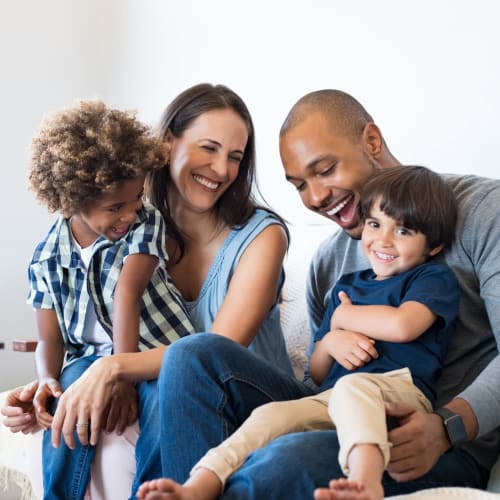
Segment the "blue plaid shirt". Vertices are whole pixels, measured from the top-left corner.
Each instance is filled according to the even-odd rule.
[[[86,271],[78,251],[74,246],[67,218],[61,217],[54,223],[44,240],[36,247],[28,270],[30,289],[27,301],[36,308],[55,309],[66,350],[66,362],[95,353],[95,346],[87,343],[82,338],[87,307],[93,302],[98,320],[108,334],[112,337],[113,306],[114,291],[125,257],[132,254],[141,253],[157,256],[160,261],[142,297],[141,308],[139,350],[144,350],[170,343],[193,332],[193,327],[182,304],[182,298],[165,271],[164,263],[167,258],[165,251],[165,233],[164,222],[159,212],[150,205],[145,204],[137,214],[137,218],[126,235],[114,242],[101,237],[95,242],[88,270]]]

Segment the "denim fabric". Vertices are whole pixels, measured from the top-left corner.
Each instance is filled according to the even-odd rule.
[[[252,454],[242,468],[232,475],[228,481],[222,499],[227,500],[256,499],[279,500],[302,500],[306,498],[313,498],[313,492],[316,487],[326,487],[330,479],[343,477],[338,461],[339,447],[335,430],[289,434],[276,439],[270,444]],[[477,464],[472,457],[463,451],[453,451],[442,456],[432,471],[417,480],[398,484],[385,473],[383,483],[386,496],[405,494],[421,489],[445,486],[455,486],[485,488],[488,478],[488,471]]]
[[[43,435],[42,454],[42,466],[44,493],[44,500],[64,500],[83,499],[90,475],[90,467],[95,451],[95,447],[81,445],[75,430],[75,442],[76,448],[72,450],[66,446],[63,438],[59,447],[55,449],[51,443],[51,430],[46,430]],[[98,357],[94,356],[88,356],[76,360],[65,368],[62,373],[59,382],[64,392]],[[54,413],[57,407],[57,400],[51,404],[50,413]]]
[[[311,389],[252,354],[249,350],[221,336],[213,334],[198,334],[178,340],[168,348],[164,358],[159,380],[162,475],[183,483],[187,478],[191,468],[209,449],[217,445],[237,428],[257,406],[272,401],[300,398],[313,393]],[[338,443],[335,430],[285,435],[252,454],[242,468],[229,479],[223,498],[227,500],[256,499],[275,499],[300,500],[313,497],[314,488],[327,485],[330,479],[342,476],[338,461]],[[489,473],[474,461],[465,451],[455,451],[443,455],[432,471],[418,480],[405,483],[397,483],[385,474],[384,483],[386,495],[395,495],[430,487],[445,486],[464,486],[485,488]]]
[[[160,441],[163,476],[182,482],[186,480],[192,467],[208,449],[217,445],[241,425],[255,407],[271,401],[294,399],[313,394],[311,389],[266,361],[258,357],[246,348],[220,335],[200,333],[179,340],[172,344],[165,353],[158,383],[160,407],[161,436]]]
[[[137,385],[139,404],[139,419],[140,433],[136,444],[135,451],[137,469],[135,478],[132,487],[132,499],[136,499],[136,493],[140,485],[147,480],[162,477],[161,459],[159,443],[160,434],[159,413],[158,380],[147,381]]]

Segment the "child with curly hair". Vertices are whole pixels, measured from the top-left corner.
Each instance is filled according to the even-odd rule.
[[[38,198],[49,210],[60,214],[46,236],[36,247],[28,270],[30,285],[28,301],[35,309],[39,340],[35,356],[39,385],[34,401],[38,422],[46,429],[43,440],[43,466],[44,498],[59,498],[64,478],[84,471],[77,483],[86,488],[94,447],[81,445],[78,438],[75,445],[62,444],[59,448],[52,448],[50,426],[57,399],[97,358],[113,353],[134,352],[168,344],[194,331],[177,291],[166,275],[165,228],[161,213],[143,201],[143,186],[146,173],[166,166],[165,144],[136,119],[134,113],[110,109],[101,101],[82,101],[76,106],[55,113],[44,122],[33,140],[29,178],[30,186]],[[136,419],[138,412],[134,387],[125,381],[113,385],[114,396],[102,424],[109,430],[114,427],[119,431]],[[75,432],[79,436],[89,434],[89,421],[78,421]],[[145,424],[139,407],[139,425]]]

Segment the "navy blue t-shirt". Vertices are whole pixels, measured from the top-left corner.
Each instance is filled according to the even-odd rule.
[[[341,376],[355,372],[382,373],[405,367],[410,369],[415,384],[434,405],[435,398],[435,383],[443,362],[452,332],[460,300],[458,283],[452,271],[446,265],[430,260],[406,272],[381,280],[376,280],[372,269],[347,274],[341,277],[332,291],[327,309],[320,327],[314,336],[314,342],[321,340],[330,330],[331,317],[335,309],[340,303],[338,296],[339,291],[345,291],[354,305],[385,305],[397,307],[407,301],[415,301],[427,306],[438,318],[429,329],[413,341],[402,343],[376,340],[375,344],[379,357],[371,361],[364,366],[351,371],[347,370],[338,363],[334,363],[330,372],[321,385],[320,390],[330,389]]]

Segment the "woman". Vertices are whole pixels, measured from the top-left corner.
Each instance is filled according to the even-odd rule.
[[[279,322],[277,300],[284,279],[282,264],[288,241],[286,228],[282,221],[271,212],[259,208],[251,192],[255,179],[255,138],[251,117],[241,98],[228,88],[220,85],[200,84],[184,91],[167,108],[161,122],[160,132],[169,151],[169,161],[165,168],[147,180],[146,191],[152,203],[161,210],[167,222],[168,272],[182,295],[196,330],[217,333],[254,350],[255,354],[271,360],[292,375]],[[90,422],[89,433],[79,431],[78,437],[82,444],[97,444],[105,418],[103,410],[109,401],[122,408],[127,404],[118,405],[113,390],[117,381],[141,382],[157,379],[165,347],[144,352],[114,355],[101,358],[61,396],[52,424],[53,445],[59,445],[62,432],[67,446],[74,447],[76,424]],[[149,417],[140,424],[149,431],[137,442],[138,472],[134,491],[143,479],[156,477],[159,460],[152,442],[146,435],[152,435],[157,413],[156,382],[141,384],[141,413]],[[14,430],[26,430],[33,424],[32,416],[9,398],[11,405],[2,409],[6,424]],[[105,428],[112,431],[114,423],[108,419]],[[33,392],[27,391],[23,399],[29,399]],[[115,498],[119,496],[114,483]]]

